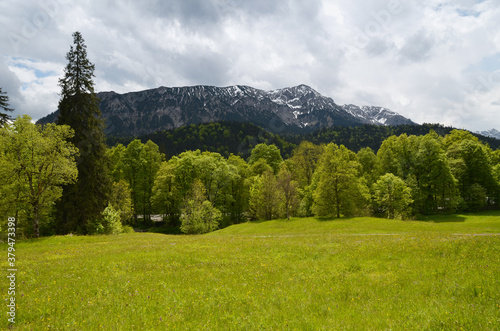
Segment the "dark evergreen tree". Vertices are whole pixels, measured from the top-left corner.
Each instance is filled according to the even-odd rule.
[[[9,108],[9,99],[6,93],[2,91],[2,88],[0,88],[0,110],[7,111],[13,111],[13,109]],[[2,127],[10,118],[9,114],[4,113],[0,113],[0,127]]]
[[[75,134],[71,141],[75,146],[79,148],[80,154],[77,159],[78,173],[78,179],[76,183],[64,188],[63,195],[58,207],[59,231],[63,233],[75,231],[85,233],[89,224],[102,217],[101,213],[106,208],[111,190],[111,182],[108,169],[109,163],[106,154],[106,150],[104,130],[104,124],[99,107],[99,101],[94,90],[94,84],[93,80],[95,67],[87,58],[86,46],[80,32],[75,32],[73,36],[74,42],[66,56],[68,63],[65,69],[64,77],[59,80],[59,85],[62,89],[60,102],[58,124],[66,124],[74,129]]]

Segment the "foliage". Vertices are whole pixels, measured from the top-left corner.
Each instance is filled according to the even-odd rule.
[[[12,215],[24,215],[32,224],[33,230],[32,234],[36,237],[40,237],[40,224],[47,216],[52,206],[62,195],[62,185],[69,184],[75,182],[78,174],[75,162],[75,156],[79,153],[74,145],[66,140],[73,136],[73,131],[67,126],[60,126],[53,124],[48,124],[43,127],[32,123],[30,117],[26,115],[16,119],[12,125],[6,124],[0,131],[0,198],[3,215],[8,212]]]
[[[274,144],[279,148],[282,153],[282,157],[287,158],[290,154],[295,145],[279,135],[273,134],[251,123],[246,123],[227,121],[218,122],[195,124],[171,130],[161,131],[139,137],[137,138],[144,142],[151,140],[159,146],[160,150],[168,158],[178,155],[187,150],[197,150],[218,153],[227,158],[232,154],[237,155],[246,159],[250,156],[251,151],[258,143]],[[120,143],[126,145],[131,142],[134,138],[128,138],[108,137],[108,145],[114,146]]]
[[[283,164],[277,176],[277,186],[281,192],[280,196],[282,199],[282,203],[284,207],[286,214],[287,219],[290,219],[291,216],[294,216],[299,206],[298,191],[298,183],[292,179],[292,174],[289,170],[285,164]]]
[[[262,220],[269,220],[278,218],[283,215],[283,206],[282,202],[284,202],[283,193],[278,186],[276,177],[272,170],[266,170],[261,176],[257,176],[253,179],[253,183],[250,188],[249,203],[249,212],[253,219]]]
[[[324,146],[319,146],[307,141],[302,141],[298,147],[293,150],[293,154],[290,160],[290,166],[293,170],[294,178],[299,184],[301,188],[311,185],[314,173],[315,173],[317,166],[323,152]]]
[[[275,174],[277,174],[279,170],[280,166],[283,161],[280,151],[276,145],[269,145],[262,143],[257,145],[252,149],[251,154],[247,162],[251,165],[261,160],[264,160],[266,164],[270,166]]]
[[[98,234],[115,235],[119,234],[123,232],[122,224],[120,220],[120,212],[116,210],[113,207],[111,203],[109,203],[102,213],[102,218],[89,223],[87,231],[90,234]]]
[[[111,181],[109,176],[108,161],[106,154],[105,136],[103,131],[104,125],[99,108],[99,102],[96,96],[93,79],[95,66],[87,59],[86,45],[80,32],[74,32],[73,37],[74,44],[66,56],[68,63],[64,71],[64,77],[58,81],[61,88],[61,98],[59,102],[59,117],[56,123],[68,125],[74,130],[75,134],[70,140],[81,152],[76,160],[78,169],[78,179],[76,183],[64,187],[62,198],[57,206],[58,224],[58,230],[62,233],[68,233],[74,231],[83,231],[89,223],[99,220],[102,212],[107,206],[111,189]]]
[[[11,112],[14,110],[10,108],[9,107],[9,100],[8,96],[6,92],[2,91],[2,89],[0,86],[0,110],[7,112]],[[8,114],[4,113],[0,113],[0,127],[1,127],[7,123],[7,122],[10,118]]]
[[[134,228],[128,225],[124,225],[123,227],[122,225],[122,233],[127,234],[131,233],[135,233],[134,229],[132,229]]]
[[[355,154],[342,145],[340,147],[332,143],[325,146],[325,151],[319,164],[317,173],[318,179],[317,187],[314,193],[314,204],[312,208],[315,214],[319,216],[334,216],[339,217],[342,215],[347,216],[351,216],[362,213],[368,199],[368,189],[364,181],[359,178],[360,165]]]
[[[114,167],[113,172],[115,178],[123,177],[129,184],[131,191],[131,195],[135,213],[134,216],[137,224],[137,214],[142,214],[144,219],[151,223],[150,218],[154,211],[152,201],[154,182],[164,156],[159,151],[158,146],[151,141],[147,141],[144,145],[140,140],[136,139],[129,143],[126,148],[118,146],[112,151],[112,155],[115,159],[119,160],[117,166]]]
[[[201,234],[213,231],[217,228],[222,215],[222,213],[216,208],[207,199],[205,188],[201,180],[197,179],[193,182],[191,193],[186,198],[183,209],[181,211],[181,231],[188,234]]]
[[[447,148],[447,156],[450,162],[453,175],[457,178],[461,196],[466,210],[477,210],[486,204],[487,198],[496,196],[499,188],[500,183],[495,179],[494,172],[494,164],[492,164],[491,151],[488,147],[484,145],[475,137],[465,131],[455,130],[445,138],[443,143]]]
[[[118,182],[114,182],[112,188],[110,199],[110,203],[120,215],[120,220],[123,225],[129,223],[134,215],[134,211],[131,196],[131,191],[129,186],[127,182],[123,179]]]
[[[402,179],[390,173],[380,177],[380,178],[374,185],[374,199],[378,208],[389,218],[395,218],[400,217],[404,219],[407,217],[410,212],[409,207],[413,201],[411,198],[411,190]]]

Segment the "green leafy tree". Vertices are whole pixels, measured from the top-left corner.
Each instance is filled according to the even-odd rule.
[[[120,215],[119,211],[115,210],[110,202],[102,213],[102,218],[94,221],[88,224],[89,230],[88,228],[88,233],[93,234],[98,234],[115,235],[119,234],[123,232],[123,228],[120,219]]]
[[[123,179],[125,179],[124,171],[123,158],[124,153],[126,149],[126,147],[120,143],[113,147],[108,149],[106,153],[107,157],[110,161],[110,176],[114,182],[118,182]]]
[[[340,147],[335,144],[331,143],[326,146],[325,151],[320,161],[316,174],[318,177],[318,183],[314,195],[314,204],[312,208],[314,213],[319,216],[333,216],[340,217],[341,215],[350,216],[363,213],[369,198],[369,193],[365,183],[359,176],[360,166],[355,154],[342,145]]]
[[[274,174],[278,173],[280,166],[283,161],[280,151],[276,145],[269,145],[262,143],[257,145],[252,149],[251,154],[248,161],[250,165],[251,165],[260,160],[260,159],[264,159],[269,166],[273,169]]]
[[[191,193],[186,197],[182,211],[181,220],[181,231],[188,234],[201,234],[210,232],[216,230],[222,216],[221,212],[210,203],[206,198],[206,192],[203,183],[198,178],[193,183]]]
[[[492,153],[490,149],[479,141],[478,138],[465,131],[455,130],[446,136],[443,142],[453,175],[458,181],[458,186],[463,203],[463,209],[468,210],[477,210],[480,206],[484,206],[482,191],[486,193],[485,203],[489,197],[496,197],[499,187],[494,175],[494,168],[491,159]]]
[[[400,217],[404,219],[411,214],[410,206],[413,202],[411,192],[411,190],[402,179],[390,173],[389,173],[381,177],[374,185],[373,189],[374,193],[374,199],[378,208],[390,218]]]
[[[2,91],[2,89],[0,86],[0,110],[7,112],[11,112],[14,110],[11,108],[9,108],[9,100],[8,96],[6,92]],[[2,127],[10,118],[8,114],[6,113],[0,113],[0,127]]]
[[[127,182],[123,179],[113,183],[112,190],[110,198],[110,203],[113,207],[120,215],[120,220],[122,224],[129,224],[134,215],[133,205],[131,197],[131,191],[129,186]]]
[[[129,183],[132,193],[132,199],[135,212],[135,221],[137,221],[137,214],[142,214],[145,220],[150,221],[153,210],[153,189],[156,176],[164,156],[159,151],[159,147],[150,140],[144,145],[140,140],[135,139],[124,149],[118,146],[116,148],[112,155],[114,159],[117,159],[120,165],[113,172],[115,177],[119,178],[121,175]],[[121,152],[121,157],[114,155]]]
[[[368,187],[371,187],[376,180],[378,173],[378,160],[377,156],[374,152],[370,147],[366,147],[359,150],[357,156],[359,162],[361,166],[361,170],[360,175],[366,180]]]
[[[144,192],[143,187],[144,187],[146,162],[145,157],[144,146],[140,140],[136,139],[129,143],[123,153],[121,160],[123,167],[123,172],[125,180],[127,181],[131,190],[132,201],[135,213],[134,218],[137,223],[137,214],[145,212],[143,203],[145,199],[146,192]]]
[[[277,180],[277,185],[281,192],[282,203],[284,207],[286,214],[287,219],[289,220],[291,215],[295,214],[299,206],[300,202],[298,198],[298,183],[292,179],[292,174],[284,163],[278,173]]]
[[[414,193],[413,198],[415,201],[416,207],[421,213],[430,214],[440,211],[445,211],[449,212],[454,211],[458,203],[458,192],[456,188],[456,180],[452,173],[449,163],[439,138],[434,131],[424,136],[417,137],[418,145],[413,157],[413,165],[411,169],[412,177],[417,188]]]
[[[240,223],[246,220],[245,217],[245,213],[248,209],[249,187],[247,179],[250,175],[249,165],[240,157],[231,154],[227,161],[229,165],[234,166],[239,176],[233,176],[231,182],[225,197],[225,205],[227,209],[225,210],[226,216],[225,224],[220,225],[227,225],[236,223]]]
[[[409,136],[405,134],[398,136],[392,136],[385,140],[383,142],[377,153],[379,170],[379,175],[383,175],[387,173],[391,173],[405,180],[412,174],[414,163],[414,157],[418,148],[418,136]]]
[[[32,222],[34,237],[40,237],[40,225],[42,216],[47,215],[54,202],[62,196],[62,185],[75,182],[78,174],[75,159],[78,152],[74,145],[66,140],[73,136],[73,131],[67,126],[60,126],[53,124],[48,124],[44,126],[32,124],[30,117],[26,115],[16,119],[12,125],[7,124],[4,128],[0,129],[0,175],[0,188],[2,204],[17,212],[22,210]]]
[[[314,173],[316,170],[318,163],[323,152],[323,146],[319,146],[307,141],[302,141],[298,147],[294,150],[290,161],[292,165],[291,169],[297,182],[299,183],[301,188],[311,185]]]
[[[270,220],[280,218],[283,214],[282,193],[277,184],[276,176],[274,174],[272,170],[267,170],[260,176],[256,176],[250,189],[249,208],[250,213],[254,219],[263,220]]]
[[[64,187],[63,196],[58,206],[60,228],[60,232],[83,231],[87,228],[87,224],[101,218],[102,211],[106,208],[111,190],[111,182],[108,169],[109,163],[106,154],[105,136],[103,131],[104,124],[99,107],[99,101],[94,90],[94,84],[93,80],[95,67],[87,58],[86,47],[82,35],[77,31],[73,35],[74,46],[71,46],[66,58],[68,63],[64,71],[64,77],[58,81],[61,88],[61,98],[59,104],[59,111],[58,124],[68,125],[74,130],[75,134],[70,140],[79,150],[80,154],[77,159],[78,179],[75,184]]]
[[[178,158],[173,157],[169,162],[163,162],[161,165],[156,177],[153,189],[153,196],[152,201],[155,208],[165,215],[165,219],[169,222],[170,226],[177,226],[178,224],[180,209],[180,204],[182,201],[182,197],[179,190],[178,180],[175,173]]]

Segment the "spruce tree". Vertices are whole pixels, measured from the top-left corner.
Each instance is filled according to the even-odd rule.
[[[59,106],[58,124],[66,124],[74,129],[75,134],[71,141],[79,150],[80,154],[77,159],[78,173],[78,179],[76,183],[64,188],[63,196],[57,208],[60,232],[65,233],[76,231],[85,233],[88,225],[101,218],[101,214],[108,204],[109,195],[111,190],[111,182],[108,171],[109,163],[107,159],[104,130],[104,124],[99,107],[99,101],[94,90],[94,84],[93,79],[95,66],[89,61],[84,40],[80,32],[75,32],[73,36],[74,42],[66,56],[68,63],[65,69],[64,77],[58,81],[62,91]]]
[[[13,109],[9,108],[9,99],[6,93],[2,91],[2,88],[0,88],[0,110],[13,112]],[[9,114],[1,113],[0,113],[0,127],[1,127],[11,118],[7,115]]]

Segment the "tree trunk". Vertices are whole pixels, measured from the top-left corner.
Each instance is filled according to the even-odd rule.
[[[39,210],[38,206],[35,206],[34,209],[34,213],[33,224],[34,234],[36,238],[39,238],[40,234],[39,223]]]

